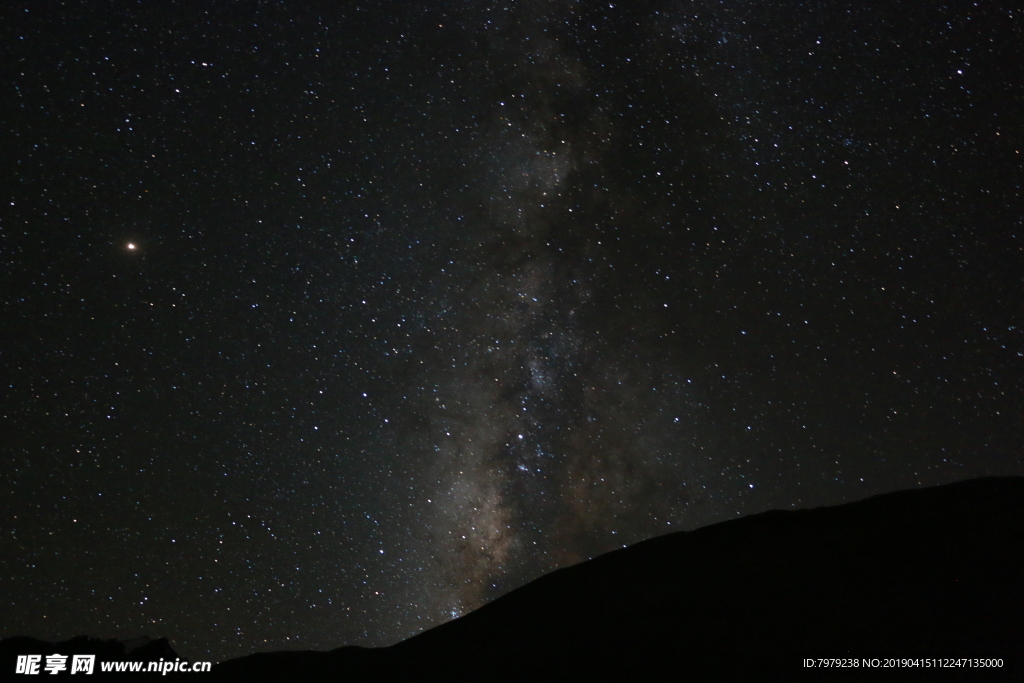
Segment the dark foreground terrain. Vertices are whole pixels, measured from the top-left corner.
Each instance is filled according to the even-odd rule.
[[[528,680],[583,678],[606,680],[1024,680],[1024,478],[987,478],[927,489],[893,493],[842,506],[801,511],[773,511],[696,530],[659,537],[547,575],[459,619],[386,649],[344,647],[333,651],[261,653],[219,664],[211,674],[194,674],[180,678],[239,681]],[[1002,658],[1001,669],[954,668],[866,669],[864,659],[921,658],[953,659]],[[855,659],[859,666],[826,671],[803,666],[805,658]],[[5,669],[13,670],[14,638],[0,644]]]
[[[781,678],[809,680],[1024,680],[1024,478],[987,478],[928,489],[892,493],[841,506],[802,511],[773,511],[696,530],[659,537],[547,575],[466,616],[391,647],[376,650],[348,647],[328,652],[293,652],[258,654],[220,664],[214,672],[225,680],[536,680],[582,676],[604,680],[759,680]],[[862,667],[829,671],[804,669],[804,658],[884,659],[888,657],[1003,658],[1002,670],[934,669],[866,670]]]

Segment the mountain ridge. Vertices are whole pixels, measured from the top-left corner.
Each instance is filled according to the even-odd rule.
[[[795,510],[777,510],[653,538],[547,574],[462,617],[387,648],[344,647],[325,653],[263,653],[221,663],[213,672],[223,680],[275,680],[300,673],[307,680],[327,680],[341,674],[347,680],[387,680],[428,673],[472,680],[474,671],[488,670],[488,680],[544,673],[582,674],[609,680],[638,675],[652,676],[681,665],[693,676],[801,674],[804,658],[842,657],[860,660],[876,657],[1003,657],[1003,669],[969,673],[996,677],[1021,673],[1024,645],[1024,493],[1024,477],[991,477],[926,488],[888,493],[837,506]],[[893,671],[901,680],[935,676],[935,670]],[[866,675],[876,681],[881,672],[845,671],[844,676]]]

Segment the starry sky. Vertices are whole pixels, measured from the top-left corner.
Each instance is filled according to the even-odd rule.
[[[0,337],[0,603],[2,636],[168,637],[183,656],[217,660],[263,650],[390,644],[464,613],[546,572],[649,537],[772,509],[836,504],[883,492],[989,475],[1023,475],[1024,13],[1012,2],[838,2],[505,0],[165,2],[38,0],[0,8],[0,248],[3,333]]]

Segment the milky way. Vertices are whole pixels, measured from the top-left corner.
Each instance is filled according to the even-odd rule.
[[[418,476],[420,496],[431,502],[419,518],[428,534],[416,554],[429,558],[426,579],[440,612],[469,610],[540,573],[664,531],[685,512],[686,460],[693,446],[683,436],[694,427],[696,399],[680,367],[642,338],[640,315],[616,315],[594,296],[613,268],[600,237],[617,207],[591,179],[611,180],[600,169],[616,141],[591,83],[592,76],[578,54],[549,32],[572,15],[567,7],[537,15],[520,10],[494,38],[477,78],[498,80],[498,101],[492,102],[468,161],[479,175],[464,199],[454,229],[462,232],[457,259],[433,285],[435,315],[425,323],[436,347],[424,355],[423,394],[416,410],[424,422],[405,437],[402,448],[427,464]],[[636,362],[637,345],[642,345],[645,361]]]
[[[460,615],[544,573],[656,535],[759,512],[840,503],[887,491],[1024,470],[1021,458],[1021,172],[1024,68],[1019,10],[1004,3],[952,6],[897,1],[869,9],[825,3],[617,2],[308,3],[216,4],[200,13],[169,0],[144,6],[89,3],[1,8],[6,163],[0,181],[0,252],[4,263],[2,420],[0,596],[7,635],[167,636],[186,657],[215,659],[271,649],[390,644]]]

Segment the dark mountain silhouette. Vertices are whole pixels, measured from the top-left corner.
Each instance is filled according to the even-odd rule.
[[[602,680],[1024,680],[1024,478],[987,478],[925,489],[892,493],[841,506],[798,511],[773,511],[692,531],[658,537],[545,576],[465,616],[388,648],[343,647],[334,651],[259,653],[215,666],[214,678],[239,681],[484,680],[591,678]],[[908,658],[1003,658],[1003,669],[867,669],[862,666],[828,671],[803,668],[804,658],[834,658]]]
[[[773,511],[692,531],[658,537],[545,576],[465,616],[388,648],[343,647],[329,652],[260,653],[221,663],[209,674],[171,674],[170,678],[234,681],[547,680],[554,679],[724,681],[767,680],[864,680],[869,681],[1024,680],[1024,478],[987,478],[931,488],[887,494],[840,506],[798,511]],[[80,638],[56,644],[20,637],[0,641],[1,679],[27,680],[32,677],[12,676],[15,654],[88,653],[105,660],[175,659],[166,640],[123,642]],[[892,658],[1002,658],[1002,669],[866,669],[863,660]],[[855,658],[862,667],[827,670],[803,668],[804,658]]]

